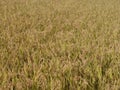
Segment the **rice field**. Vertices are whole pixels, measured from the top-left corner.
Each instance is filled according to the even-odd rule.
[[[0,0],[0,90],[120,90],[120,0]]]

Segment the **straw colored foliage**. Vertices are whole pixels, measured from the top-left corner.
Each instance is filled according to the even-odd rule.
[[[0,0],[0,90],[120,90],[120,0]]]

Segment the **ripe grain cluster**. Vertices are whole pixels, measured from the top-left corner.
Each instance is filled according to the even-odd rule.
[[[0,0],[0,90],[120,90],[120,0]]]

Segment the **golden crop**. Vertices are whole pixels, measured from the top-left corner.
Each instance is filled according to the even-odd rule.
[[[120,90],[120,0],[0,0],[0,90]]]

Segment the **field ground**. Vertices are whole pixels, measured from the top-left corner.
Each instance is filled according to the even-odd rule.
[[[120,0],[0,0],[0,90],[120,90]]]

